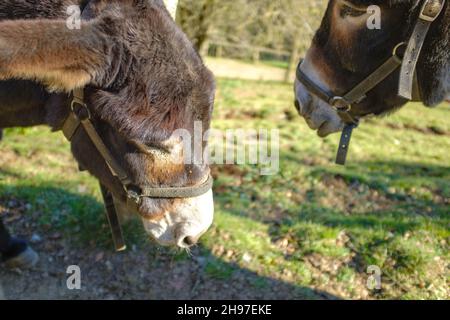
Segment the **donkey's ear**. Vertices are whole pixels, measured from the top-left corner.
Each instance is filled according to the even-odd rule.
[[[94,20],[90,22],[82,22],[79,29],[70,29],[64,20],[21,20],[11,21],[0,21],[0,79],[6,79],[11,78],[36,80],[46,85],[52,90],[58,90],[69,91],[75,88],[81,87],[89,83],[94,84],[100,84],[110,63],[112,48],[113,44],[102,30],[101,25]]]

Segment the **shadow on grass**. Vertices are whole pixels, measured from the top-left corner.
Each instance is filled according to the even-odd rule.
[[[271,185],[273,191],[300,193],[304,192],[305,196],[296,201],[296,208],[287,208],[286,211],[294,212],[302,217],[345,227],[352,226],[368,227],[380,224],[386,224],[392,228],[409,229],[419,226],[413,222],[404,222],[401,218],[413,218],[416,214],[420,218],[439,219],[448,217],[447,213],[448,203],[445,199],[450,197],[450,167],[429,164],[388,161],[375,161],[369,162],[351,163],[345,167],[331,165],[327,166],[307,166],[311,168],[305,172],[305,182],[301,181],[299,187],[287,177],[277,180],[275,185]],[[316,190],[316,185],[310,182],[321,183],[324,187],[336,190],[339,194],[334,196],[349,200],[376,190],[381,202],[382,196],[391,201],[389,208],[375,210],[370,207],[362,212],[346,212],[332,206],[326,206],[318,204]],[[215,198],[223,206],[229,203],[232,198],[246,198],[247,202],[260,201],[266,205],[270,205],[273,199],[266,199],[252,183],[244,183],[240,186],[233,185],[227,188],[227,181],[219,187],[222,194]],[[239,216],[247,216],[260,222],[265,222],[264,217],[253,217],[246,213],[251,211],[233,207],[226,211]],[[410,208],[427,209],[427,212],[411,212]],[[363,200],[373,203],[377,202],[377,198],[365,199]],[[301,163],[301,156],[295,163]],[[239,178],[233,174],[234,179]],[[222,174],[219,170],[218,175]]]
[[[78,250],[85,255],[88,250],[97,250],[112,251],[112,243],[103,208],[103,204],[93,197],[85,194],[78,194],[59,188],[47,186],[0,185],[0,205],[5,209],[4,213],[7,221],[10,213],[15,214],[19,213],[22,217],[17,221],[12,221],[9,225],[30,237],[31,233],[50,234],[57,231],[62,233],[64,238],[70,245],[69,251],[74,252]],[[179,263],[185,264],[187,269],[195,269],[200,271],[187,296],[168,288],[159,289],[156,299],[160,298],[169,299],[211,299],[340,299],[325,292],[295,285],[268,277],[263,276],[235,264],[226,262],[215,256],[208,248],[202,246],[194,250],[196,255],[200,252],[200,256],[188,260],[186,254],[182,254]],[[171,281],[171,277],[179,275],[170,269],[174,258],[173,250],[155,248],[149,243],[141,223],[126,223],[124,230],[126,239],[130,249],[136,243],[140,249],[142,254],[152,261],[149,268],[146,272],[147,276],[154,273],[153,267],[166,270],[162,273],[158,273],[162,283]],[[125,255],[120,266],[123,272],[116,270],[116,277],[122,278],[125,286],[127,282],[126,275],[131,269],[136,269],[136,265],[127,265],[128,260]],[[103,268],[98,277],[108,279],[109,275]],[[172,256],[171,263],[167,262],[167,256]],[[128,252],[134,254],[140,254],[133,249]],[[45,252],[50,256],[56,252]],[[119,262],[121,257],[115,257]]]
[[[236,300],[249,299],[261,299],[265,300],[286,299],[290,300],[301,299],[309,299],[313,300],[320,299],[327,299],[336,300],[341,298],[324,291],[303,286],[295,285],[269,277],[260,275],[258,273],[242,267],[235,263],[226,262],[208,252],[206,260],[201,263],[201,282],[209,282],[209,285],[196,291],[194,299],[232,299]],[[221,291],[211,291],[211,287],[217,289]],[[205,291],[206,287],[210,288]]]
[[[8,209],[16,210],[25,216],[29,214],[37,217],[36,222],[44,227],[62,231],[67,235],[73,236],[79,234],[81,241],[86,240],[82,234],[88,234],[102,245],[106,245],[108,232],[104,212],[103,205],[90,195],[84,194],[76,194],[66,190],[47,185],[42,185],[37,187],[24,185],[0,185],[0,200],[9,202]]]
[[[311,174],[319,177],[325,174],[339,174],[349,182],[355,181],[368,184],[371,187],[386,191],[393,183],[402,182],[406,188],[409,185],[413,186],[425,184],[430,181],[445,185],[449,189],[450,166],[445,166],[432,164],[389,161],[368,161],[366,162],[350,163],[345,167],[334,166],[324,167],[320,167],[312,170]]]
[[[309,166],[303,171],[304,181],[298,176],[286,177],[276,177],[269,193],[253,183],[244,183],[227,187],[226,182],[219,186],[223,193],[215,198],[221,208],[229,208],[225,211],[233,216],[246,218],[269,227],[267,232],[271,238],[272,244],[283,253],[283,247],[278,247],[281,242],[293,246],[291,255],[303,261],[305,256],[312,254],[319,254],[333,260],[355,251],[362,256],[364,267],[357,266],[358,273],[370,264],[386,265],[392,262],[398,268],[403,260],[408,267],[426,266],[432,259],[432,255],[440,256],[445,250],[449,219],[448,212],[450,189],[450,167],[441,165],[388,161],[368,161],[370,162],[351,163],[346,167],[333,166]],[[394,267],[385,266],[387,270],[397,271]],[[300,158],[294,163],[301,163]],[[290,197],[284,196],[289,193]]]

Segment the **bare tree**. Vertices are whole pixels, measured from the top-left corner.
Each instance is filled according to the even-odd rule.
[[[208,40],[223,41],[251,46],[256,46],[291,52],[291,57],[286,79],[290,78],[300,55],[304,54],[305,50],[309,47],[313,32],[319,25],[327,0],[186,0],[179,0],[179,7],[177,17],[178,22],[194,43],[197,48],[203,53],[207,52]]]
[[[208,37],[215,13],[217,0],[182,0],[179,4],[177,18],[177,20],[191,39],[197,50],[201,51],[208,38]]]

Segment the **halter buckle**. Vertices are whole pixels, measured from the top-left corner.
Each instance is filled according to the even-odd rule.
[[[330,105],[335,109],[340,112],[348,112],[352,109],[352,105],[343,97],[338,96],[334,97],[330,100]]]
[[[124,188],[127,194],[128,199],[132,201],[137,205],[139,205],[141,202],[141,198],[139,190],[131,186],[125,186]]]
[[[445,0],[426,0],[423,5],[420,12],[419,18],[422,20],[430,22],[434,22],[443,10],[445,4]]]
[[[140,204],[141,200],[140,196],[139,195],[139,194],[134,191],[128,191],[127,196],[128,198],[137,204]]]

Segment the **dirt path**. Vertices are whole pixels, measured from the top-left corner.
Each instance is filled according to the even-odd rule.
[[[237,268],[231,277],[223,280],[212,277],[206,271],[208,263],[211,259],[216,259],[213,255],[201,254],[202,250],[197,247],[193,252],[193,258],[176,261],[173,254],[165,250],[159,250],[149,244],[144,248],[134,247],[123,253],[115,253],[108,249],[98,249],[94,242],[82,248],[75,247],[58,232],[51,230],[44,231],[37,223],[35,215],[18,215],[16,210],[13,216],[3,210],[2,216],[7,218],[16,217],[8,225],[14,229],[14,233],[33,240],[32,246],[40,255],[40,261],[34,269],[29,271],[7,270],[0,264],[0,299],[147,299],[297,299],[312,298],[317,299],[332,298],[326,294],[306,288],[302,288],[269,278],[265,278],[251,271]],[[67,280],[70,275],[65,272],[70,265],[79,265],[81,272],[81,290],[71,290],[67,289]],[[259,284],[262,280],[266,283],[262,288]],[[0,203],[0,207],[5,211],[5,206]]]
[[[269,66],[262,64],[252,64],[243,62],[238,60],[219,58],[214,58],[208,57],[206,60],[206,64],[212,71],[216,77],[236,79],[242,79],[264,81],[284,81],[286,71],[283,69]],[[294,82],[294,77],[290,80]]]

